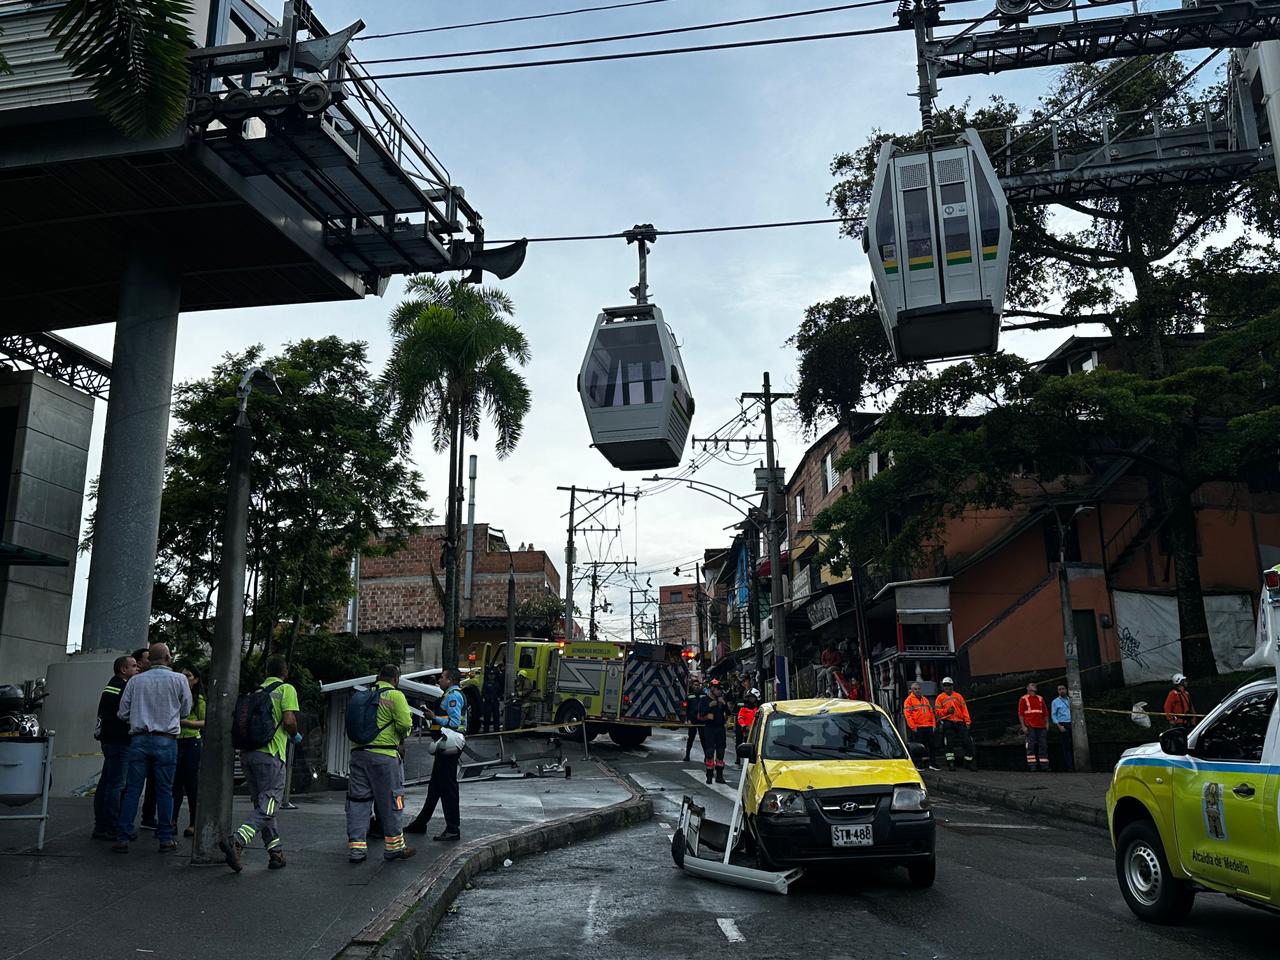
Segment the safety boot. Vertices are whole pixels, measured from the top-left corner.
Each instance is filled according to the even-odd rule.
[[[710,767],[706,767],[706,782],[708,785],[712,783],[714,776],[714,770]]]
[[[715,782],[721,784],[726,784],[723,767],[717,767],[715,771]]]
[[[286,859],[282,850],[271,850],[269,853],[269,859],[268,868],[275,870],[286,868]]]
[[[241,855],[242,851],[242,844],[236,836],[229,836],[219,840],[219,847],[225,856],[225,862],[234,872],[239,873],[242,869]]]

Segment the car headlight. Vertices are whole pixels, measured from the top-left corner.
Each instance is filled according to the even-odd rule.
[[[914,784],[904,784],[895,786],[890,810],[897,812],[921,812],[930,809],[930,802],[926,791],[922,786]]]
[[[759,813],[763,815],[778,817],[796,817],[807,816],[803,797],[799,792],[784,790],[771,790],[766,792],[760,804]]]

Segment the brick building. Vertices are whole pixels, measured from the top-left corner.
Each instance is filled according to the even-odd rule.
[[[699,651],[698,608],[699,584],[691,582],[663,586],[659,588],[658,625],[658,642],[679,644],[689,650]]]
[[[356,571],[357,595],[332,625],[334,629],[354,633],[370,644],[391,641],[402,646],[405,665],[427,667],[439,665],[444,621],[443,609],[445,574],[443,559],[444,526],[428,526],[410,535],[404,548],[389,557],[360,557]],[[485,641],[505,638],[509,574],[514,567],[517,604],[546,597],[557,597],[560,592],[560,574],[545,551],[521,544],[512,551],[502,536],[485,524],[475,524],[470,600],[465,591],[465,526],[459,543],[459,586],[462,590],[460,655],[464,658]],[[517,618],[518,636],[548,636],[558,627],[542,616]]]
[[[818,664],[838,658],[848,673],[869,681],[871,695],[896,710],[909,682],[919,675],[930,692],[945,673],[967,682],[1009,674],[1057,674],[1063,669],[1063,617],[1058,584],[1060,538],[1085,689],[1166,678],[1181,667],[1173,568],[1165,531],[1168,510],[1140,463],[1123,455],[1092,456],[1079,475],[1043,487],[1031,474],[1014,481],[1020,496],[1010,509],[968,511],[947,521],[931,562],[915,570],[863,569],[837,577],[818,560],[821,544],[813,532],[813,518],[851,488],[885,468],[872,453],[844,472],[835,468],[840,456],[875,429],[876,414],[861,414],[851,427],[835,426],[811,445],[786,483],[787,551],[783,561],[788,635],[802,690],[817,683]],[[1268,475],[1202,486],[1195,496],[1200,572],[1211,639],[1220,670],[1233,670],[1252,648],[1253,605],[1261,570],[1280,560],[1280,470]],[[1115,361],[1108,338],[1070,338],[1041,365],[1050,374],[1082,373]]]

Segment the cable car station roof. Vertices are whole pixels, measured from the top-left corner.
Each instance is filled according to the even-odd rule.
[[[182,275],[181,312],[358,298],[383,292],[390,275],[465,269],[511,275],[523,261],[523,244],[481,253],[482,219],[436,157],[346,48],[361,22],[331,36],[305,4],[289,2],[280,26],[264,19],[248,42],[191,51],[193,91],[187,123],[165,137],[134,142],[111,128],[47,40],[51,9],[28,6],[6,18],[0,45],[15,72],[0,78],[0,210],[0,257],[6,278],[0,297],[5,332],[48,330],[114,320],[127,249],[138,235],[158,240]]]

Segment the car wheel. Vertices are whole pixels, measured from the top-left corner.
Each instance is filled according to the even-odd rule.
[[[911,886],[921,889],[932,887],[935,881],[936,873],[936,856],[931,856],[926,860],[913,862],[908,864],[907,869]]]
[[[754,821],[748,821],[748,832],[751,837],[751,844],[758,869],[766,871],[776,872],[780,869],[778,865],[769,855],[757,833],[754,826]]]
[[[684,832],[682,828],[677,828],[672,836],[671,845],[671,852],[673,860],[678,867],[682,868],[686,850],[686,845]]]
[[[1149,820],[1130,823],[1120,832],[1116,848],[1116,871],[1122,894],[1132,912],[1141,919],[1154,923],[1173,925],[1183,921],[1193,906],[1195,890],[1191,882],[1175,877],[1171,872],[1158,830]]]

